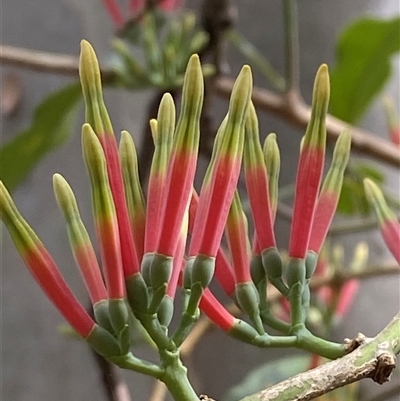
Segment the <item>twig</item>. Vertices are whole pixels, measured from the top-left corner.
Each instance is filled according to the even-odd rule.
[[[2,45],[0,49],[0,62],[10,65],[17,66],[36,71],[59,73],[72,76],[76,76],[78,69],[78,59],[75,57],[52,53],[48,53]],[[389,142],[365,130],[350,125],[329,115],[327,121],[327,131],[329,140],[336,140],[342,130],[346,127],[350,128],[352,135],[352,145],[353,149],[378,160],[396,167],[400,167],[400,152]],[[281,117],[296,126],[305,127],[309,120],[311,113],[310,107],[304,103],[300,97],[293,95],[280,95],[264,89],[254,88],[253,93],[253,100],[256,107]],[[226,77],[219,77],[215,82],[216,93],[225,98],[230,96],[233,86],[233,80]],[[102,68],[102,77],[104,82],[109,83],[116,77],[111,68]]]
[[[246,397],[240,401],[286,401],[291,400],[302,401],[306,401],[314,399],[335,389],[366,378],[372,378],[375,382],[382,384],[389,380],[390,376],[396,365],[396,356],[400,351],[400,313],[398,313],[386,327],[373,339],[367,341],[353,352],[337,360],[325,364],[309,371],[302,373],[253,395]]]

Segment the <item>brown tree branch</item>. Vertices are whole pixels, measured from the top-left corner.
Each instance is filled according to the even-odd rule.
[[[366,155],[394,166],[400,167],[400,152],[390,142],[383,139],[372,133],[346,123],[328,114],[326,123],[328,139],[332,140],[336,140],[344,128],[349,128],[352,135],[352,149],[360,152]],[[300,98],[296,92],[290,92],[286,94],[277,94],[268,90],[255,87],[253,90],[253,101],[255,106],[260,109],[271,113],[281,117],[294,125],[302,128],[306,127],[311,115],[311,108]],[[223,97],[228,98],[232,90],[234,81],[230,78],[222,77],[216,81],[216,93]]]
[[[0,62],[4,64],[21,67],[35,71],[59,73],[65,75],[76,76],[78,69],[78,58],[60,54],[42,52],[2,45],[0,49]],[[396,167],[400,167],[400,152],[389,142],[365,130],[350,125],[332,116],[327,116],[327,132],[329,140],[336,140],[342,130],[346,127],[350,128],[352,135],[352,148],[368,156]],[[260,88],[253,88],[253,100],[256,107],[281,117],[296,126],[305,127],[309,120],[311,112],[310,107],[298,96],[296,92],[292,92],[282,95]],[[215,82],[215,89],[217,94],[226,98],[230,96],[234,81],[230,78],[220,76]],[[114,72],[109,68],[102,68],[103,82],[111,82],[115,77]]]
[[[386,327],[373,339],[369,339],[362,345],[351,353],[337,360],[325,364],[309,371],[302,373],[253,395],[244,398],[240,401],[308,401],[335,389],[366,378],[372,378],[376,383],[382,384],[390,379],[391,374],[396,366],[396,355],[400,353],[400,313],[398,313]]]

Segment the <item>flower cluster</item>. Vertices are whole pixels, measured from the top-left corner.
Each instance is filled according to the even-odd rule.
[[[322,183],[326,136],[325,119],[329,98],[329,78],[327,65],[320,66],[315,79],[311,118],[301,145],[296,184],[288,263],[284,266],[275,240],[274,226],[277,204],[280,157],[275,134],[270,134],[261,147],[257,115],[251,100],[252,76],[249,66],[243,67],[234,85],[227,114],[216,135],[212,154],[199,195],[194,188],[200,133],[200,117],[203,99],[203,76],[198,56],[194,55],[189,59],[182,91],[181,110],[177,122],[173,98],[168,94],[163,95],[156,118],[150,122],[155,147],[146,197],[143,193],[139,178],[135,145],[129,133],[123,130],[119,147],[103,99],[100,72],[95,52],[88,42],[81,41],[80,76],[86,107],[86,121],[82,129],[82,149],[91,183],[94,222],[101,262],[97,260],[93,245],[82,222],[72,189],[61,175],[55,173],[53,181],[56,198],[65,219],[72,250],[87,287],[93,307],[94,318],[90,317],[73,295],[48,252],[18,211],[4,185],[0,185],[0,214],[27,266],[47,295],[74,329],[101,354],[126,367],[130,336],[129,313],[134,313],[160,350],[177,350],[199,316],[199,308],[223,330],[233,336],[260,347],[277,346],[296,346],[333,358],[343,355],[345,347],[314,337],[305,327],[310,298],[308,283],[317,265],[318,256],[335,212],[350,151],[350,132],[344,131],[337,141],[328,173]],[[400,224],[387,208],[374,184],[366,181],[367,191],[377,210],[385,240],[399,262]],[[272,313],[266,300],[267,283],[274,285],[289,302],[290,322],[284,321]],[[249,323],[236,318],[217,300],[208,286],[214,276],[224,290],[249,317]],[[242,161],[254,230],[252,244],[248,235],[248,223],[237,187]],[[183,289],[183,315],[173,334],[168,333],[174,309],[174,298],[178,285]],[[129,362],[136,370],[147,372],[151,369],[129,356]],[[278,330],[283,336],[271,336],[264,331],[266,326]],[[221,241],[225,234],[229,253],[222,248]]]

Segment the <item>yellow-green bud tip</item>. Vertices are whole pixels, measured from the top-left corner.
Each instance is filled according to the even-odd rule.
[[[53,187],[56,199],[59,206],[64,215],[70,216],[76,212],[77,208],[76,199],[70,186],[63,176],[57,173],[53,175]]]
[[[249,102],[251,95],[253,83],[252,72],[250,66],[244,65],[241,70],[237,78],[232,91],[230,110],[233,105],[232,101],[238,98],[243,100],[243,102]]]
[[[329,101],[330,93],[330,85],[329,70],[327,64],[322,64],[319,68],[317,72],[314,84],[313,95],[313,109],[321,118],[325,118]]]
[[[90,124],[85,123],[82,127],[82,145],[84,156],[85,161],[90,172],[90,176],[95,179],[100,179],[106,175],[106,171],[105,158],[103,150],[100,142],[98,138],[92,128]]]
[[[363,182],[364,182],[364,186],[366,195],[369,201],[372,202],[377,201],[382,199],[383,197],[382,193],[378,186],[370,179],[366,178]]]
[[[346,129],[341,132],[341,133],[337,141],[334,151],[333,158],[335,163],[345,166],[347,163],[350,151],[351,145],[351,135],[350,130]]]

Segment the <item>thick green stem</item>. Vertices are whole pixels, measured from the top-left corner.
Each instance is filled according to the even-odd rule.
[[[138,312],[134,315],[140,322],[144,328],[156,345],[159,350],[168,349],[173,350],[177,349],[175,345],[168,337],[163,326],[161,326],[156,314],[139,313]]]
[[[261,310],[260,312],[263,323],[268,326],[284,334],[288,334],[290,330],[291,326],[290,324],[280,319],[275,316],[268,310]]]
[[[163,374],[159,378],[167,387],[175,401],[198,401],[199,399],[188,379],[187,370],[182,363],[179,356],[179,351],[172,352],[164,351],[159,353],[162,359],[164,369]]]
[[[158,378],[162,375],[163,369],[156,365],[133,356],[133,354],[129,352],[127,355],[107,358],[109,362],[113,363],[123,369],[131,370],[137,372],[153,377]]]
[[[296,347],[319,355],[329,359],[336,359],[342,357],[345,353],[345,345],[328,341],[318,337],[314,336],[308,329],[304,328],[296,333],[297,338]]]

